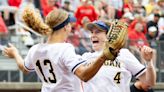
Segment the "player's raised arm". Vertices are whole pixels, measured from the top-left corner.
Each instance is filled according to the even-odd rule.
[[[10,58],[14,58],[15,59],[18,66],[20,70],[24,73],[28,73],[29,72],[25,69],[24,65],[24,61],[20,54],[19,53],[19,52],[15,46],[13,44],[9,43],[9,47],[5,47],[5,49],[3,51],[4,56],[6,56]]]
[[[93,60],[94,63],[87,65],[82,65],[78,68],[76,69],[75,74],[82,80],[86,82],[87,81],[93,77],[101,67],[103,64],[107,59],[104,55],[99,56],[94,62]]]
[[[147,46],[143,46],[141,49],[141,56],[145,59],[146,67],[146,72],[144,73],[140,76],[139,75],[139,80],[145,83],[150,86],[154,86],[156,82],[156,73],[155,68],[153,64],[154,61],[152,60],[153,56],[153,52],[154,53],[152,48],[151,48]]]

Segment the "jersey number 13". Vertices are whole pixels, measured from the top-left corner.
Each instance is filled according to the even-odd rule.
[[[43,72],[43,70],[40,63],[43,63],[41,62],[38,60],[37,59],[36,65],[40,71],[40,72],[42,75],[45,82],[49,82],[48,81],[51,83],[56,83],[56,79],[55,74],[54,74],[52,65],[50,61],[51,60],[44,60],[44,62],[43,62],[45,66],[49,65],[49,72],[52,76],[54,78],[51,79],[50,77],[46,78]]]

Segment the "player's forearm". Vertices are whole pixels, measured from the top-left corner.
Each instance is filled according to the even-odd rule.
[[[86,82],[92,78],[98,71],[101,67],[105,61],[106,59],[106,57],[102,55],[103,56],[101,56],[97,59],[96,60],[96,61],[91,64],[87,65],[82,65],[80,68],[82,69],[77,69],[77,71],[75,71],[75,74],[77,74],[81,80],[82,80]]]
[[[149,62],[148,64],[147,62],[147,67],[146,76],[146,80],[147,84],[151,85],[149,86],[154,86],[156,82],[156,74],[155,69],[153,63],[154,62]]]
[[[24,65],[24,61],[22,57],[18,54],[14,54],[16,55],[14,57],[19,68],[23,73],[27,73],[29,72],[25,69]]]
[[[145,77],[143,81],[148,85],[150,86],[150,87],[155,85],[156,81],[156,74],[155,69],[153,63],[154,62],[148,62],[147,65],[146,70],[147,68],[146,73],[147,74],[143,77]]]

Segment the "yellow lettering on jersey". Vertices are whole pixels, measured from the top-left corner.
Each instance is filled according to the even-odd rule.
[[[118,60],[113,61],[109,60],[106,60],[103,65],[105,66],[109,66],[118,67],[120,68],[120,62],[118,62]]]

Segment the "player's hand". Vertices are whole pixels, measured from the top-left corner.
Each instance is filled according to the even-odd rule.
[[[3,53],[3,55],[9,57],[10,58],[14,58],[18,53],[18,51],[16,47],[10,43],[9,42],[9,46],[4,48]]]
[[[148,62],[150,62],[152,60],[153,56],[153,49],[147,46],[144,46],[140,48],[141,52],[141,56]]]

